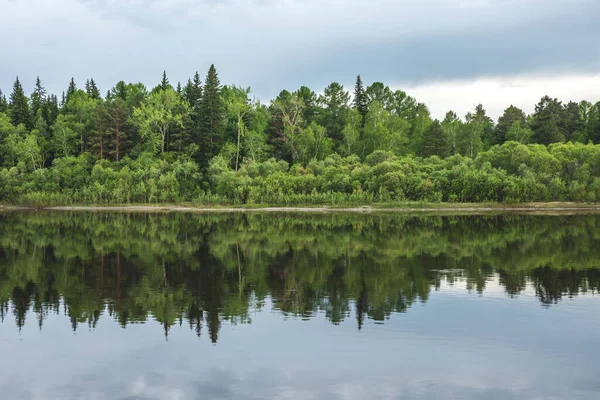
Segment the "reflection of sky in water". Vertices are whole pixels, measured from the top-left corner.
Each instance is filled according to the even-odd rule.
[[[596,367],[600,349],[600,316],[597,311],[599,296],[581,295],[573,299],[564,298],[557,306],[543,307],[533,295],[524,294],[512,299],[494,289],[495,283],[491,281],[482,295],[466,291],[461,283],[451,286],[442,283],[440,291],[432,292],[427,304],[417,303],[404,314],[395,314],[382,325],[368,320],[359,333],[353,311],[340,325],[333,325],[320,314],[306,322],[294,317],[286,318],[268,302],[264,310],[251,314],[252,323],[234,326],[224,323],[216,345],[210,344],[205,330],[200,339],[190,332],[187,324],[172,327],[167,342],[157,322],[128,325],[125,330],[105,315],[92,332],[83,325],[74,334],[65,316],[50,315],[41,332],[35,323],[26,323],[20,335],[9,315],[0,328],[0,346],[2,353],[0,364],[0,392],[5,399],[141,399],[250,398],[353,399],[376,398],[441,399],[600,399],[600,370]],[[35,320],[35,314],[28,313],[28,320]]]

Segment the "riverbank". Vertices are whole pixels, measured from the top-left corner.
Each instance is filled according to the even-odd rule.
[[[378,204],[363,206],[296,206],[292,207],[286,206],[255,206],[243,205],[237,206],[178,204],[134,205],[80,205],[58,206],[34,206],[0,205],[0,211],[34,210],[103,212],[108,211],[141,212],[255,212],[282,213],[316,213],[339,212],[366,213],[380,213],[384,212],[399,213],[430,212],[459,213],[517,212],[535,213],[540,212],[600,212],[600,203],[547,202],[543,203],[504,204],[498,203],[414,203]]]

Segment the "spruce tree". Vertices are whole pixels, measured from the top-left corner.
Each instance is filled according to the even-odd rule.
[[[44,113],[44,118],[48,126],[53,125],[57,118],[59,113],[59,108],[58,99],[56,95],[50,95],[47,99],[45,106]]]
[[[9,112],[12,123],[16,126],[23,123],[26,127],[31,128],[31,118],[28,100],[25,94],[18,77],[17,77],[13,87],[13,91],[10,96],[9,108]]]
[[[363,118],[363,126],[364,124],[364,120],[366,115],[368,111],[368,101],[362,81],[360,75],[358,75],[355,86],[353,104],[361,114]]]
[[[442,128],[440,123],[438,120],[434,120],[424,133],[424,138],[423,145],[421,149],[421,155],[425,157],[436,155],[442,158],[448,157],[450,154],[450,143],[446,134]]]
[[[63,106],[67,104],[77,89],[74,79],[72,77],[68,88],[66,94],[64,101],[64,105]]]
[[[222,140],[224,109],[221,98],[221,87],[217,72],[213,64],[211,65],[208,72],[205,82],[199,109],[199,122],[198,127],[199,131],[200,151],[202,158],[200,161],[205,166],[211,158],[218,153]]]
[[[160,86],[161,90],[166,90],[171,86],[167,77],[166,70],[164,70],[162,80]]]
[[[182,83],[178,82],[176,90],[176,91],[180,96],[182,93],[182,89],[181,84]]]
[[[3,94],[1,88],[0,90],[0,113],[7,113],[8,109],[8,104],[5,95]]]
[[[195,126],[197,126],[199,119],[199,112],[203,89],[201,80],[198,72],[196,72],[194,76],[193,80],[188,79],[188,83],[186,85],[183,89],[182,97],[186,101],[190,108],[191,112],[190,116]]]
[[[100,92],[93,78],[92,77],[89,81],[89,88],[86,88],[86,91],[89,97],[96,100],[100,99]]]
[[[39,77],[37,77],[34,91],[31,96],[31,115],[33,116],[34,120],[37,119],[38,112],[43,109],[46,101],[46,90],[42,85]]]

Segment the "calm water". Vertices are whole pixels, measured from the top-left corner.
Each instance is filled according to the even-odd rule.
[[[413,216],[328,214],[324,215],[59,213],[24,212],[0,214],[0,399],[228,399],[267,398],[288,399],[600,399],[600,216]]]

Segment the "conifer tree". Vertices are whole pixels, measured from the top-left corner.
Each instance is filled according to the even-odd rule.
[[[68,88],[66,94],[64,101],[64,105],[63,106],[67,104],[77,89],[74,79],[72,77]]]
[[[56,95],[50,95],[47,99],[44,110],[44,118],[48,126],[51,126],[56,120],[58,116],[59,112],[59,108],[58,99]]]
[[[0,113],[6,113],[8,110],[8,104],[5,95],[3,94],[1,88],[0,90]]]
[[[89,81],[89,87],[86,87],[86,91],[89,97],[96,100],[100,99],[100,92],[93,78],[92,77]]]
[[[192,120],[195,128],[198,124],[199,118],[199,112],[203,89],[201,80],[198,72],[196,72],[193,79],[194,80],[188,79],[188,82],[184,88],[182,94],[183,98],[187,103],[190,108],[190,116]]]
[[[436,155],[442,158],[444,158],[450,155],[451,146],[447,136],[438,120],[434,120],[424,133],[424,139],[422,149],[421,147],[422,156],[426,157]]]
[[[208,72],[205,82],[199,109],[199,125],[198,123],[200,146],[200,152],[202,156],[201,163],[205,164],[217,153],[222,140],[224,108],[222,103],[221,94],[221,87],[217,72],[213,64],[211,65]]]
[[[42,85],[39,77],[37,77],[34,91],[31,96],[31,114],[35,120],[37,118],[38,112],[43,109],[46,101],[46,90]]]
[[[163,75],[162,80],[160,86],[161,90],[166,90],[171,86],[167,77],[166,71],[167,70],[163,71]]]
[[[363,118],[363,126],[364,124],[364,119],[368,111],[368,101],[362,81],[360,75],[358,75],[355,86],[353,104],[359,111]]]
[[[180,96],[182,93],[182,89],[181,84],[182,83],[178,82],[176,90],[176,91]]]
[[[16,126],[20,124],[23,124],[30,129],[31,119],[29,105],[28,100],[25,94],[18,77],[17,77],[14,84],[13,91],[10,96],[9,107],[9,112],[12,124]]]

